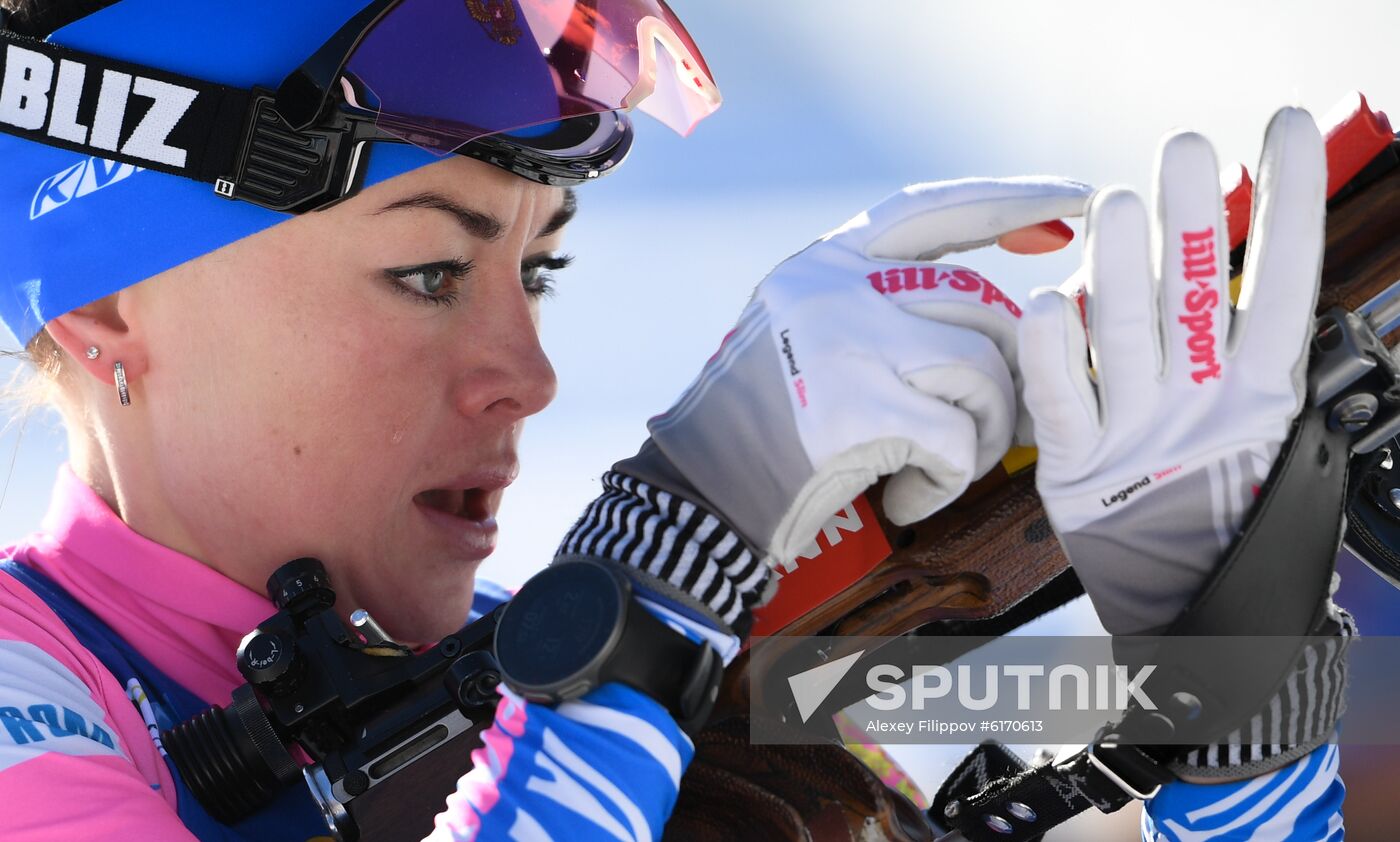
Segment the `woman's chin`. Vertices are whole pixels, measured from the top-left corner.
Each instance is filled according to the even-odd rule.
[[[444,614],[435,618],[420,617],[415,620],[409,630],[412,636],[410,645],[416,648],[423,646],[435,644],[445,637],[458,631],[468,622],[468,612],[464,611],[460,613]]]
[[[458,630],[468,621],[474,590],[474,582],[463,589],[454,589],[450,595],[443,589],[418,593],[402,592],[391,599],[386,595],[366,600],[370,605],[366,606],[376,621],[398,642],[414,648],[435,643]]]

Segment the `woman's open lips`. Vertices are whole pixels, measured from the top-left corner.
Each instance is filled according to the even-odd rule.
[[[433,489],[418,493],[413,499],[416,506],[430,524],[447,535],[454,546],[468,558],[476,560],[485,559],[494,549],[496,544],[497,524],[494,515],[503,485],[493,488],[478,487]]]
[[[493,518],[487,491],[478,487],[471,489],[437,489],[421,492],[413,498],[418,504],[463,519],[481,521]]]

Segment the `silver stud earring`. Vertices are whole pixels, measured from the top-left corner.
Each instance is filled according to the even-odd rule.
[[[127,381],[124,367],[122,362],[116,362],[114,365],[115,380],[121,406],[130,406],[130,400]]]
[[[90,346],[86,349],[86,357],[90,360],[96,360],[100,355],[100,350],[96,345]]]

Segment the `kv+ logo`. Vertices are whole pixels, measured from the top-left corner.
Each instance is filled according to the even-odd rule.
[[[44,180],[40,185],[31,203],[29,218],[33,220],[72,201],[123,180],[144,169],[128,164],[93,157],[81,161]]]

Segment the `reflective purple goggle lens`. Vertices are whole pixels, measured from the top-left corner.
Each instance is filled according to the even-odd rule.
[[[418,145],[444,154],[476,138],[589,114],[638,107],[684,135],[719,106],[722,99],[703,59],[682,24],[660,0],[401,0],[365,34],[346,62],[344,71],[357,104],[377,111],[380,128]]]

